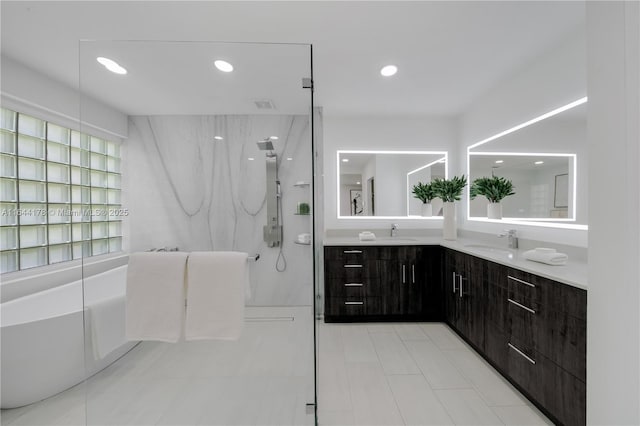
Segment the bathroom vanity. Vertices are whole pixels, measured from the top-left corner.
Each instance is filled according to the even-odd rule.
[[[586,265],[572,265],[556,268],[522,260],[514,253],[476,249],[470,244],[442,241],[438,238],[423,238],[410,242],[386,241],[362,243],[346,239],[328,239],[325,243],[325,322],[385,321],[444,321],[555,422],[570,425],[584,425],[586,421]]]

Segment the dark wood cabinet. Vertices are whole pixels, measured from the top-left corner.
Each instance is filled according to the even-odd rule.
[[[424,320],[445,321],[537,406],[555,422],[568,425],[584,425],[586,421],[586,291],[526,272],[438,246],[356,246],[352,247],[325,247],[325,321],[347,321]]]
[[[442,320],[443,311],[441,301],[441,247],[393,246],[368,246],[366,247],[325,247],[325,321],[404,320]]]
[[[506,333],[508,320],[507,314],[508,310],[508,297],[507,274],[508,268],[493,262],[487,262],[486,269],[486,298],[485,319],[485,353],[486,357],[497,365],[507,365],[508,361],[508,338]]]
[[[484,319],[485,303],[484,299],[485,277],[484,271],[485,267],[485,262],[478,258],[448,249],[445,264],[447,265],[445,290],[447,302],[447,319],[450,325],[456,329],[476,347],[483,350],[485,337],[484,326]]]
[[[444,301],[446,321],[540,408],[556,422],[568,425],[584,425],[586,417],[586,291],[556,282],[549,279],[451,250],[446,250],[444,265]]]

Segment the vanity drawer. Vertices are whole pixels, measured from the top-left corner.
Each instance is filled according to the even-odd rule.
[[[325,260],[336,260],[345,263],[362,263],[376,258],[376,253],[377,251],[375,247],[347,246],[334,246],[332,247],[325,247]]]
[[[346,317],[372,315],[379,315],[383,314],[382,301],[380,297],[347,297],[343,298],[325,298],[325,316],[342,316]]]
[[[528,309],[535,311],[539,309],[542,297],[541,296],[543,291],[538,280],[532,279],[533,276],[512,269],[508,269],[507,276],[508,300],[516,303]]]
[[[533,357],[533,351],[537,350],[538,320],[536,313],[532,313],[515,303],[510,301],[507,308],[507,332],[508,340],[515,345],[528,356]]]
[[[343,282],[361,282],[366,279],[371,278],[377,278],[379,275],[379,261],[371,261],[356,263],[346,263],[340,260],[325,260],[325,274],[326,278],[334,280],[340,280]]]
[[[556,364],[580,380],[586,382],[586,321],[577,318],[566,313],[548,309],[544,309],[539,314],[536,330],[536,349]]]
[[[349,281],[347,280],[340,280],[335,278],[327,279],[325,286],[326,297],[366,297],[364,296],[375,297],[380,296],[380,280],[373,278],[365,278],[358,280]]]

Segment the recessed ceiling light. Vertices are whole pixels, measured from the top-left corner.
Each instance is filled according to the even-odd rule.
[[[273,140],[277,140],[280,138],[277,136],[270,136],[269,138]]]
[[[501,164],[505,161],[501,160],[496,160],[495,163],[497,164]]]
[[[294,159],[291,157],[287,157],[287,161],[291,161]]]
[[[380,71],[381,75],[386,76],[384,77],[392,76],[396,74],[398,70],[397,66],[393,65],[386,65],[388,66],[384,66]]]
[[[216,135],[215,137],[214,135],[214,139],[217,140],[223,140],[223,137],[221,136]]]
[[[359,181],[357,181],[356,184],[359,185],[362,183]]]
[[[537,161],[533,164],[538,165],[539,165],[544,163],[544,161]]]
[[[344,159],[343,157],[342,162],[349,162],[349,159],[345,158]]]
[[[252,157],[248,157],[249,162],[250,161],[254,161],[254,158]]]
[[[116,62],[108,58],[102,57],[97,57],[97,59],[96,60],[108,70],[114,73],[122,75],[127,74],[127,70]]]
[[[229,62],[222,60],[215,60],[214,63],[215,67],[219,70],[223,72],[232,72],[234,68],[233,67]]]

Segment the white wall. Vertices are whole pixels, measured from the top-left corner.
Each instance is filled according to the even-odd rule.
[[[460,159],[460,165],[451,175],[466,173],[466,147],[472,144],[575,100],[579,99],[587,94],[586,76],[586,37],[583,27],[572,32],[565,41],[525,66],[510,78],[505,78],[498,86],[476,101],[460,119],[460,139],[456,157]],[[509,224],[510,228],[516,229],[522,238],[587,247],[587,231],[583,230],[550,228],[534,226]],[[466,221],[466,195],[458,209],[460,228],[478,232],[499,233],[504,229],[504,224]]]
[[[376,117],[332,116],[325,110],[323,134],[324,168],[324,179],[325,197],[324,201],[325,229],[346,229],[353,228],[388,229],[392,222],[388,219],[338,219],[336,202],[337,180],[336,150],[431,150],[451,152],[456,145],[455,120],[446,118],[422,117]],[[440,228],[443,224],[438,220],[410,219],[392,219],[403,227],[410,228]],[[379,179],[376,179],[376,192],[377,202],[385,202],[378,197]],[[403,195],[402,207],[406,208],[406,199]],[[363,180],[363,186],[367,186]]]
[[[640,175],[637,168],[640,163],[640,32],[640,3],[634,1],[624,2],[594,2],[587,2],[589,96],[588,133],[590,156],[598,159],[598,164],[590,167],[589,240],[589,276],[587,332],[587,423],[595,425],[640,425]]]
[[[66,86],[5,56],[1,56],[1,99],[3,107],[39,117],[67,127],[82,131],[112,140],[116,138],[126,138],[128,133],[127,115],[113,108],[87,96],[81,98],[77,88]],[[82,128],[79,127],[78,119],[83,121]]]

